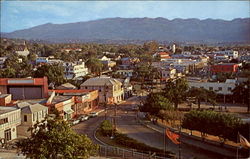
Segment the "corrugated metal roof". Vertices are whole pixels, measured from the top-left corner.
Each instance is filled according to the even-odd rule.
[[[81,86],[103,86],[105,85],[110,86],[117,85],[121,85],[123,84],[119,81],[113,78],[107,77],[97,77],[95,78],[91,78],[87,80],[83,83],[82,82]]]

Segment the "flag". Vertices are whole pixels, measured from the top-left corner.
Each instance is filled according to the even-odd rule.
[[[166,134],[169,139],[174,143],[176,144],[180,144],[180,141],[178,141],[179,137],[179,135],[170,131],[169,129],[166,129]]]
[[[250,148],[250,144],[248,140],[240,134],[237,135],[239,135],[239,139],[240,143],[242,146]]]

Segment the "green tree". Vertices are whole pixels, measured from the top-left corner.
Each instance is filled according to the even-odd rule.
[[[191,130],[196,130],[201,132],[202,136],[206,136],[204,135],[207,134],[218,136],[224,143],[225,139],[229,139],[233,141],[236,141],[238,132],[247,136],[248,136],[249,132],[248,129],[247,124],[244,124],[240,118],[232,114],[221,113],[213,111],[190,111],[184,115],[184,118],[182,123],[182,127]]]
[[[46,65],[42,65],[42,66],[37,68],[37,69],[34,73],[34,77],[36,78],[40,78],[46,76],[48,77],[48,81],[49,83],[53,83],[57,86],[58,86],[64,83],[65,82],[64,77],[64,70],[63,66],[62,66],[59,64],[52,64],[54,65],[44,64]]]
[[[93,144],[89,138],[85,135],[79,135],[75,133],[65,121],[61,120],[48,120],[37,124],[29,130],[32,132],[30,137],[26,139],[23,139],[17,142],[17,146],[21,151],[27,158],[36,159],[38,158],[43,159],[49,159],[66,158],[68,159],[89,158],[89,156],[95,153],[97,149],[97,146]]]
[[[185,79],[183,78],[179,78],[174,81],[173,80],[169,80],[166,85],[165,92],[164,96],[170,100],[170,101],[174,103],[175,109],[177,109],[180,102],[182,102],[185,98],[187,93],[188,87],[188,85]]]
[[[148,112],[153,115],[158,115],[161,109],[162,110],[171,110],[173,109],[172,104],[169,100],[162,95],[158,93],[150,93],[147,97],[146,101],[142,107],[140,107],[140,111],[144,112]]]
[[[111,136],[112,134],[113,127],[110,121],[109,120],[105,120],[101,123],[100,130],[101,128],[101,133],[105,136]]]
[[[100,74],[101,70],[102,72],[103,65],[99,59],[94,58],[90,58],[86,63],[87,68],[91,71],[90,72],[97,74],[96,75]]]
[[[195,87],[190,89],[189,90],[187,93],[187,96],[195,97],[197,101],[198,105],[198,109],[200,109],[201,102],[202,100],[206,100],[212,103],[214,103],[216,96],[216,94],[214,92],[206,90],[207,89],[202,88],[198,88]]]
[[[246,82],[244,82],[236,86],[232,91],[233,93],[233,97],[235,101],[245,103],[248,107],[247,111],[249,112],[250,110],[250,82],[249,80]]]

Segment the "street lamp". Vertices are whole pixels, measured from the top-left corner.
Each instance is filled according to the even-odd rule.
[[[250,88],[249,84],[247,85],[246,85],[243,87],[247,90],[245,91],[249,91],[245,93],[249,93],[247,94],[248,96],[248,106],[247,111],[249,114],[250,110]]]
[[[105,110],[105,120],[107,120],[107,101],[108,103],[107,98],[108,87],[106,83],[105,82],[104,88],[104,92],[105,104],[104,102]]]

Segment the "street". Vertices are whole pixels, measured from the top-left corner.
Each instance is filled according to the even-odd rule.
[[[164,137],[163,133],[161,133],[147,127],[141,124],[136,118],[136,111],[132,110],[132,108],[140,103],[140,99],[137,97],[133,97],[117,106],[117,118],[116,116],[117,123],[117,127],[118,131],[128,135],[128,136],[146,144],[150,146],[155,147],[160,149],[164,149]],[[217,154],[207,151],[185,144],[181,144],[181,154],[182,158],[212,159],[221,159],[224,157]],[[79,133],[83,133],[88,135],[95,143],[99,143],[94,137],[94,132],[98,126],[104,119],[104,112],[97,117],[93,118],[74,126],[73,129]],[[166,142],[167,150],[174,152],[178,157],[179,153],[179,146],[174,144],[168,139],[166,137]],[[108,120],[110,117],[115,115],[115,111],[114,107],[107,112]],[[182,137],[182,140],[189,140],[188,138]],[[162,128],[162,132],[165,130]],[[187,142],[192,142],[191,140]],[[205,142],[203,145],[204,146]],[[208,148],[209,150],[209,145]]]

